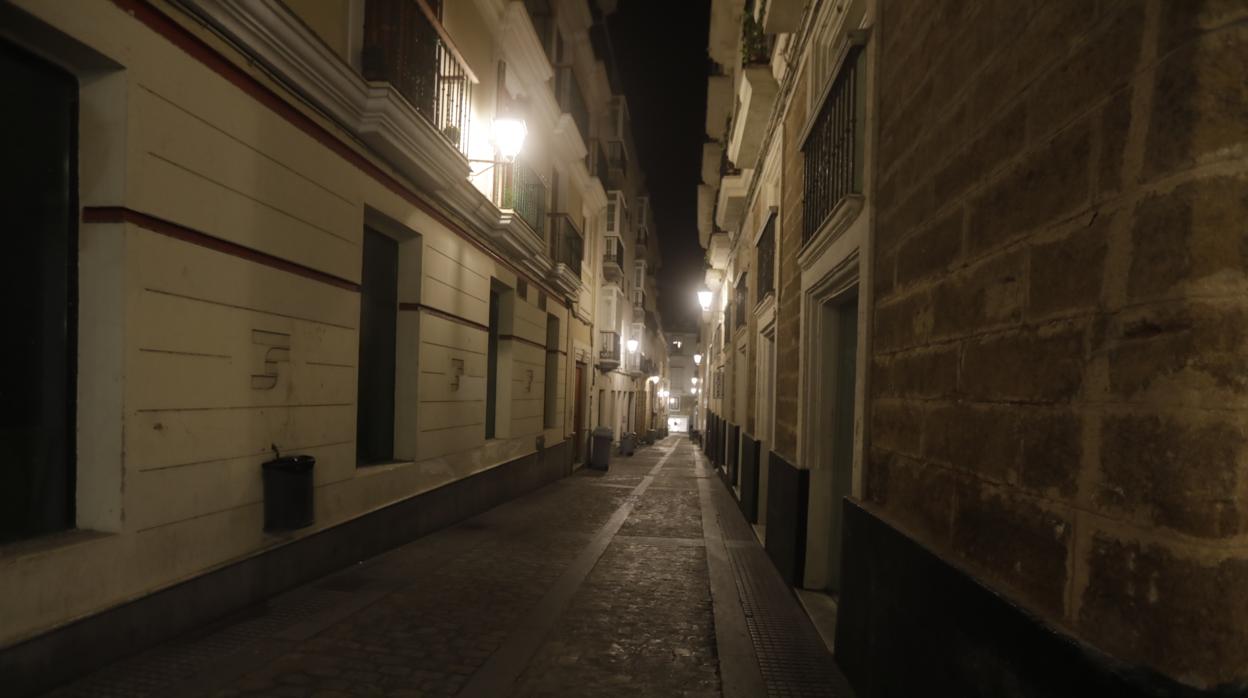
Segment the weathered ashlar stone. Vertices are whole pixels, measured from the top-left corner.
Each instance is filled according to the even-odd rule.
[[[997,577],[1027,602],[1048,614],[1057,615],[1063,613],[1063,599],[1068,575],[1067,560],[1072,537],[1072,528],[1066,511],[1017,494],[972,480],[965,480],[957,489],[953,528],[952,547],[961,559]]]
[[[1171,529],[1185,534],[1206,538],[1223,538],[1248,532],[1248,501],[1244,496],[1248,486],[1248,428],[1239,417],[1233,420],[1213,415],[1187,415],[1125,414],[1105,416],[1102,429],[1101,479],[1095,499],[1096,504],[1111,511],[1118,511],[1146,526]]]
[[[1236,0],[1088,3],[1071,0],[1019,8],[1015,2],[982,3],[950,27],[886,1],[881,12],[881,81],[873,341],[872,416],[866,496],[902,528],[1056,625],[1131,665],[1148,666],[1189,685],[1204,687],[1248,680],[1248,514],[1248,153],[1248,82],[1243,79],[1243,56],[1248,54],[1248,5]],[[953,80],[935,76],[965,63],[969,55],[983,60]],[[990,42],[954,49],[964,31],[989,35]],[[956,245],[952,219],[965,225]]]
[[[1178,293],[1202,296],[1248,293],[1248,228],[1248,175],[1211,177],[1186,182],[1169,191],[1144,198],[1135,209],[1131,237],[1133,252],[1128,281],[1130,299],[1172,298]],[[1242,126],[1248,139],[1248,123]]]
[[[1207,685],[1228,684],[1243,678],[1242,668],[1248,665],[1248,644],[1243,641],[1244,628],[1248,626],[1248,597],[1241,591],[1248,587],[1248,560],[1239,555],[1183,554],[1170,545],[1119,540],[1116,536],[1100,532],[1093,537],[1086,555],[1087,577],[1076,625],[1081,635],[1115,656],[1133,658],[1190,684]]]

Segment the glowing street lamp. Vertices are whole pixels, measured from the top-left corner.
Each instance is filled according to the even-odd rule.
[[[700,366],[702,359],[702,353],[695,353],[693,356],[693,360],[696,366]]]
[[[696,386],[698,382],[698,378],[696,377],[691,377],[691,383]]]
[[[639,347],[639,343],[637,339],[633,338],[627,339],[626,346],[628,353],[636,353]]]
[[[491,136],[494,144],[505,162],[511,162],[515,160],[523,146],[527,133],[527,127],[524,120],[513,117],[502,117],[494,119]]]
[[[710,290],[703,288],[697,292],[698,301],[701,307],[704,312],[710,310],[713,295]]]

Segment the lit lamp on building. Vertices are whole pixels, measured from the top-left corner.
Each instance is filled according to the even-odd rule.
[[[712,303],[713,295],[709,289],[703,288],[697,292],[697,296],[699,304],[704,312],[709,311]]]
[[[693,355],[693,359],[695,366],[700,366],[702,359],[702,353],[696,353]]]
[[[639,347],[639,343],[637,339],[633,338],[627,339],[626,346],[627,350],[630,354],[632,353],[636,353]]]
[[[501,157],[504,162],[513,162],[522,148],[527,134],[527,127],[524,120],[511,116],[504,116],[495,119],[492,125],[491,138]]]

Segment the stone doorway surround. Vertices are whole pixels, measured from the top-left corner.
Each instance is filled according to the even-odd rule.
[[[830,533],[839,529],[833,520],[831,451],[823,447],[821,435],[827,433],[821,422],[832,409],[833,396],[825,390],[827,378],[822,357],[827,346],[834,341],[832,326],[822,320],[825,305],[842,301],[858,288],[858,332],[854,403],[855,409],[854,440],[850,495],[861,498],[863,488],[864,416],[866,412],[866,373],[864,361],[870,332],[869,293],[869,273],[863,269],[863,249],[868,237],[870,215],[860,195],[849,195],[838,205],[822,228],[805,244],[798,257],[802,278],[802,342],[800,368],[798,467],[810,470],[810,490],[807,521],[806,556],[802,586],[809,589],[828,589],[837,581],[830,578],[828,558],[831,544]]]

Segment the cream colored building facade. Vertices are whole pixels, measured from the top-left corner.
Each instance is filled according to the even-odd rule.
[[[865,373],[861,368],[869,337],[869,281],[870,159],[869,51],[864,50],[873,20],[870,1],[808,4],[789,0],[713,0],[708,51],[716,67],[707,84],[706,136],[698,198],[698,227],[708,266],[704,282],[713,299],[702,317],[701,337],[707,352],[702,364],[701,427],[709,416],[719,424],[719,455],[756,531],[793,585],[836,592],[839,560],[839,505],[844,496],[861,495]],[[803,151],[816,147],[828,108],[844,110],[830,128],[841,129],[853,153],[841,178],[803,169]],[[811,226],[809,201],[833,195],[807,183],[839,180],[844,188]],[[787,478],[780,496],[770,492],[776,473]],[[840,94],[848,74],[860,75],[848,96]],[[805,511],[805,520],[793,521],[794,511]]]
[[[475,483],[493,477],[513,494],[563,475],[583,461],[590,428],[618,421],[624,394],[633,395],[634,429],[644,428],[656,385],[639,368],[663,377],[663,342],[654,307],[655,234],[620,97],[612,94],[607,66],[590,39],[595,19],[587,2],[476,0],[144,0],[43,2],[24,0],[4,8],[3,40],[74,76],[79,84],[78,313],[73,519],[68,530],[3,544],[0,559],[0,648],[12,649],[72,623],[206,575],[234,569],[329,530],[461,485],[468,494],[456,517],[497,503],[497,492],[473,501]],[[392,393],[368,397],[392,405],[378,457],[363,463],[357,429],[365,369],[362,321],[373,274],[365,245],[378,244],[397,275],[381,316],[393,324]],[[315,456],[315,525],[291,532],[264,532],[261,466],[276,450]],[[600,371],[606,329],[645,342],[632,372]],[[515,162],[502,161],[492,124],[516,116],[527,125],[527,138]],[[608,187],[606,153],[614,142],[627,143],[628,165],[615,186]],[[604,274],[604,250],[618,237],[624,246],[621,279]],[[301,567],[254,586],[261,595],[298,581]],[[636,222],[616,229],[624,201]]]

